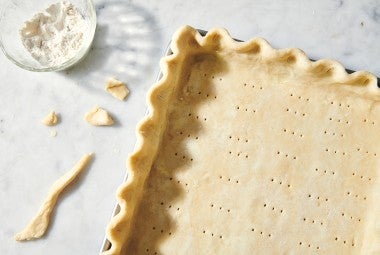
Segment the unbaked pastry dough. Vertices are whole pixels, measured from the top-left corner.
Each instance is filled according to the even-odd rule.
[[[55,126],[58,122],[58,118],[57,114],[53,111],[51,111],[42,121],[43,124],[49,126]]]
[[[84,155],[81,159],[73,168],[54,182],[50,189],[47,197],[41,207],[38,213],[31,221],[26,228],[14,236],[16,241],[26,241],[40,238],[44,235],[48,227],[50,220],[50,216],[55,207],[57,201],[59,196],[64,189],[82,172],[91,160],[93,153]]]
[[[114,97],[122,101],[123,100],[128,96],[129,92],[129,91],[125,84],[122,82],[114,78],[111,78],[107,81],[106,86],[106,91],[108,92]]]
[[[380,254],[380,186],[379,182],[380,164],[380,94],[376,79],[371,73],[360,71],[349,75],[340,64],[331,60],[310,61],[302,51],[297,49],[274,50],[265,40],[259,38],[246,42],[235,42],[224,29],[214,29],[203,38],[194,28],[183,27],[174,35],[171,47],[174,53],[161,61],[163,77],[148,93],[149,114],[138,127],[138,142],[135,152],[128,160],[129,178],[118,190],[118,202],[121,210],[110,222],[106,236],[113,245],[105,254],[291,254]]]
[[[96,126],[109,126],[114,124],[114,122],[112,118],[109,113],[105,110],[97,106],[96,106],[87,113],[85,115],[85,120],[89,123]]]

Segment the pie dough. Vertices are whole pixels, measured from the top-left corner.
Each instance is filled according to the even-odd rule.
[[[14,236],[16,241],[26,241],[40,238],[44,235],[48,227],[50,220],[50,216],[55,207],[57,201],[59,196],[64,189],[83,171],[91,160],[93,153],[84,155],[78,163],[69,171],[64,175],[54,182],[49,191],[48,195],[46,199],[42,205],[38,213],[31,221],[26,228]]]
[[[108,92],[114,97],[122,101],[123,100],[128,96],[129,92],[129,91],[125,84],[122,82],[114,78],[111,78],[107,81],[106,86],[106,91]]]
[[[84,118],[89,124],[97,126],[109,126],[114,124],[114,122],[112,118],[109,113],[105,110],[97,106],[96,106],[87,113],[86,113]]]
[[[58,118],[57,114],[53,111],[51,111],[42,121],[43,124],[47,126],[55,126],[58,122]]]
[[[193,28],[185,26],[174,35],[171,47],[173,54],[160,61],[163,77],[148,93],[149,114],[138,127],[138,143],[135,151],[128,160],[129,178],[119,189],[117,197],[121,211],[111,220],[106,235],[112,246],[105,254],[340,254],[380,254],[380,179],[380,95],[376,78],[371,74],[363,71],[347,74],[343,66],[333,60],[320,60],[312,63],[300,49],[274,49],[264,40],[259,38],[246,42],[235,42],[224,29],[213,29],[204,38]]]

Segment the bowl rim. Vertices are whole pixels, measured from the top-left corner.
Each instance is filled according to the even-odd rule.
[[[26,70],[36,72],[44,72],[61,71],[71,67],[82,60],[88,53],[92,45],[94,38],[97,25],[97,16],[95,6],[92,0],[86,0],[90,7],[90,32],[86,38],[80,49],[73,57],[58,65],[46,67],[35,67],[28,65],[26,65],[14,58],[7,52],[6,48],[3,43],[2,34],[0,32],[0,47],[5,56],[14,64]],[[3,21],[4,13],[6,9],[9,5],[4,5],[0,10],[0,31],[1,29],[1,25]]]

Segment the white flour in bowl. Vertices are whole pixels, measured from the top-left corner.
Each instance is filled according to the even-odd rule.
[[[72,58],[80,50],[83,40],[84,33],[88,28],[84,19],[77,9],[73,4],[66,1],[63,1],[49,6],[46,10],[36,14],[31,20],[25,22],[24,27],[20,30],[20,34],[22,42],[25,47],[35,59],[43,65],[48,67],[58,65]]]

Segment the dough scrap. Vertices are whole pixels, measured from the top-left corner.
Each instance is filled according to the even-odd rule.
[[[112,246],[103,254],[200,254],[204,255],[225,254],[241,255],[252,254],[346,254],[380,255],[380,90],[375,76],[362,70],[348,75],[343,66],[332,60],[310,61],[302,51],[297,49],[274,49],[263,39],[257,38],[247,42],[235,42],[224,29],[210,30],[204,38],[193,28],[183,27],[174,35],[171,46],[173,54],[161,60],[162,79],[148,92],[149,113],[138,126],[136,150],[128,159],[129,178],[118,190],[119,213],[111,220],[106,235]]]
[[[90,124],[97,126],[109,126],[114,124],[114,121],[110,115],[107,111],[97,106],[96,106],[87,113],[85,115],[85,120]]]
[[[114,97],[122,101],[123,100],[128,96],[129,92],[128,88],[126,87],[125,83],[122,82],[114,78],[111,78],[107,81],[106,86],[106,91],[108,92]]]
[[[53,184],[50,188],[48,195],[44,202],[40,208],[38,213],[23,230],[15,235],[14,238],[17,241],[27,241],[40,238],[44,235],[48,227],[50,220],[50,216],[55,207],[57,201],[62,191],[83,171],[91,160],[93,155],[92,153],[83,156],[77,164],[73,168],[58,179]]]
[[[56,111],[51,111],[42,121],[43,124],[47,126],[53,126],[57,125],[58,121],[58,115],[54,112]]]

